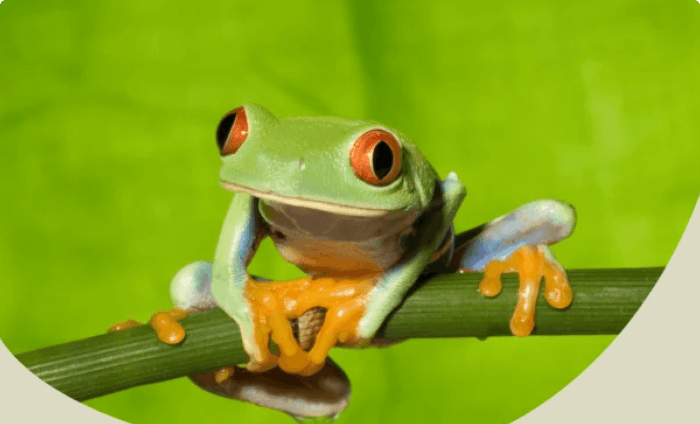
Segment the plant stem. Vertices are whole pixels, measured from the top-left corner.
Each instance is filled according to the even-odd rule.
[[[81,401],[141,385],[163,381],[247,361],[247,356],[242,346],[238,326],[219,308],[194,314],[182,321],[187,334],[185,341],[174,347],[160,342],[148,325],[120,332],[107,334],[19,354],[17,359],[41,379],[72,398]],[[503,276],[503,292],[494,299],[485,299],[477,289],[482,274],[443,274],[417,284],[402,304],[387,320],[377,334],[379,338],[394,339],[451,337],[484,337],[510,335],[509,322],[516,300],[518,283],[515,275]],[[629,269],[569,270],[568,275],[574,291],[574,303],[566,310],[555,310],[539,297],[534,335],[579,335],[618,334],[641,305],[659,277],[664,268],[638,268]]]

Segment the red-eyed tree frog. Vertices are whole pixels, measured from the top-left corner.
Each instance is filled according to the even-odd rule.
[[[219,177],[222,187],[235,193],[224,222],[213,263],[196,261],[179,271],[170,285],[175,310],[155,315],[151,321],[161,340],[177,344],[185,335],[177,320],[189,313],[220,306],[239,325],[244,347],[250,358],[245,368],[231,367],[191,377],[200,387],[225,396],[234,397],[288,412],[295,417],[320,417],[337,415],[348,404],[349,388],[345,375],[326,356],[334,345],[367,345],[389,313],[401,302],[407,291],[424,272],[484,272],[479,289],[486,296],[493,297],[501,291],[500,275],[504,272],[519,272],[519,297],[510,324],[513,335],[526,336],[532,331],[540,281],[545,278],[544,295],[551,306],[565,309],[573,298],[564,270],[547,247],[571,234],[576,220],[572,206],[555,200],[537,200],[462,235],[456,235],[451,223],[467,191],[453,172],[442,179],[406,135],[373,121],[320,117],[277,118],[260,105],[246,104],[227,113],[218,124],[216,139],[222,162]],[[309,275],[299,280],[271,282],[249,276],[247,267],[263,237],[270,237],[282,257]],[[270,340],[277,344],[280,353],[270,351]]]

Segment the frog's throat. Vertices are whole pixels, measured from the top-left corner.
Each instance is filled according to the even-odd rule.
[[[225,181],[220,181],[221,186],[229,191],[245,193],[258,198],[278,203],[328,212],[342,215],[372,217],[382,216],[395,212],[390,210],[367,208],[309,199],[298,197],[285,196],[269,191],[261,191],[248,187]]]

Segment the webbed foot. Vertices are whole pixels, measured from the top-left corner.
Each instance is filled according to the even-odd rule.
[[[532,332],[535,322],[535,312],[542,276],[545,280],[544,296],[549,304],[559,310],[568,307],[572,301],[573,294],[564,270],[553,258],[549,258],[547,248],[543,246],[525,246],[518,249],[504,260],[492,260],[485,266],[483,278],[479,285],[479,290],[484,296],[493,297],[502,291],[501,274],[508,272],[518,272],[520,284],[518,294],[518,300],[510,322],[510,329],[515,336],[522,337],[528,336]]]
[[[247,365],[249,370],[263,370],[272,368],[276,363],[284,372],[303,375],[313,375],[323,367],[329,351],[336,343],[353,344],[357,342],[356,328],[364,312],[368,294],[372,286],[371,282],[366,279],[350,280],[323,277],[316,279],[305,278],[291,281],[261,283],[250,281],[246,288],[246,299],[250,307],[254,323],[253,340],[255,347],[261,354]],[[304,324],[304,316],[307,311],[320,308],[326,311],[321,323],[315,317],[312,324]],[[309,325],[315,326],[318,331],[307,346],[302,347],[297,340],[298,336],[309,330]],[[267,347],[270,340],[276,343],[280,352],[278,356],[271,353]],[[297,337],[290,321],[297,320]]]

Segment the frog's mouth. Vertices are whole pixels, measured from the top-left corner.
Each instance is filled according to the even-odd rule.
[[[263,191],[225,181],[220,181],[221,186],[229,191],[245,193],[258,198],[282,204],[293,206],[306,208],[328,212],[342,215],[372,217],[383,216],[392,213],[390,210],[359,207],[324,201],[281,195],[272,191]]]

